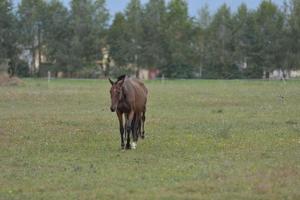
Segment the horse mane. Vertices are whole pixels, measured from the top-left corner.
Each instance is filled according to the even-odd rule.
[[[122,75],[117,78],[117,82],[124,79],[126,76],[127,75]]]

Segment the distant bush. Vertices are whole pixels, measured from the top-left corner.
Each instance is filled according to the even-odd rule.
[[[15,75],[19,77],[28,77],[30,76],[30,72],[28,63],[24,61],[19,61],[17,65],[16,66]]]
[[[111,68],[109,75],[110,76],[115,77],[119,77],[120,75],[127,74],[135,74],[135,73],[134,69],[127,67],[129,68],[123,67],[115,67]]]
[[[257,79],[261,79],[263,76],[263,69],[260,67],[256,65],[251,65],[247,67],[243,73],[244,77],[244,78]]]
[[[170,64],[172,65],[168,65],[163,68],[162,73],[163,74],[167,77],[172,78],[194,78],[195,76],[195,71],[193,66],[185,64]]]

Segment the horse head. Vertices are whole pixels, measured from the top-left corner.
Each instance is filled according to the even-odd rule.
[[[122,98],[123,94],[122,88],[124,81],[126,77],[127,76],[123,75],[119,77],[118,78],[116,82],[112,81],[109,77],[109,81],[111,84],[112,85],[110,90],[111,100],[111,104],[110,108],[111,112],[115,112],[117,109],[119,103]]]

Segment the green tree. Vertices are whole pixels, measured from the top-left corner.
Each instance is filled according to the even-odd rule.
[[[101,55],[101,49],[104,45],[105,34],[107,30],[109,15],[107,10],[105,7],[105,0],[71,0],[71,17],[70,21],[71,31],[71,35],[70,39],[71,43],[70,56],[69,71],[74,71],[79,70],[85,67],[94,66],[95,64],[95,60],[100,59]]]
[[[234,59],[240,64],[242,64],[247,61],[249,46],[251,42],[249,36],[249,34],[253,34],[253,31],[249,30],[251,26],[249,28],[249,17],[250,13],[249,13],[246,5],[242,4],[238,9],[236,14],[233,17],[233,35],[234,41]]]
[[[128,49],[127,50],[127,54],[125,54],[129,63],[134,65],[136,69],[136,74],[138,74],[139,69],[142,64],[143,66],[142,59],[142,55],[143,49],[142,51],[143,29],[142,23],[143,13],[142,6],[140,2],[140,0],[131,0],[127,6],[126,11],[125,9],[126,24],[126,28],[127,34],[129,38],[128,42],[124,48]]]
[[[214,16],[208,31],[209,37],[209,43],[208,50],[210,54],[210,68],[207,70],[206,75],[209,78],[227,78],[225,79],[233,78],[237,78],[238,74],[238,68],[234,61],[233,54],[234,49],[233,36],[233,25],[231,13],[229,8],[226,4],[222,5]]]
[[[128,46],[129,40],[130,38],[128,34],[127,27],[127,23],[124,14],[120,13],[116,13],[108,34],[107,41],[108,42],[110,55],[113,59],[119,70],[121,69],[125,69],[126,67],[130,62],[127,55],[128,52],[126,47]]]
[[[255,17],[256,21],[255,25],[256,35],[257,39],[255,45],[254,52],[257,52],[253,56],[254,61],[259,65],[263,67],[267,74],[273,70],[273,69],[277,69],[282,67],[283,53],[283,49],[282,42],[281,38],[284,37],[283,30],[284,21],[284,17],[283,13],[279,10],[278,6],[270,1],[263,1],[256,12]]]
[[[241,4],[236,13],[233,17],[233,36],[234,48],[233,57],[234,61],[240,68],[244,72],[244,77],[251,78],[261,78],[263,74],[262,67],[258,65],[253,61],[252,56],[257,53],[253,49],[257,41],[256,40],[255,25],[254,12],[248,10],[246,4]]]
[[[19,42],[22,46],[22,50],[26,49],[30,51],[32,56],[31,71],[33,73],[38,73],[38,67],[35,61],[37,53],[38,55],[38,60],[41,61],[41,47],[43,46],[43,42],[41,37],[43,30],[45,17],[44,16],[46,4],[43,0],[22,0],[18,8],[19,30]]]
[[[198,12],[198,16],[194,25],[195,32],[194,43],[195,43],[194,50],[194,56],[195,56],[194,60],[196,63],[195,65],[199,67],[199,72],[198,77],[203,77],[203,71],[207,69],[208,68],[210,63],[209,60],[209,51],[208,53],[209,45],[209,33],[208,29],[211,23],[211,16],[210,14],[208,5],[206,4],[205,6],[201,8]]]
[[[44,52],[46,55],[48,62],[52,63],[55,67],[55,71],[67,71],[69,63],[70,57],[70,27],[70,19],[68,10],[64,6],[59,0],[51,0],[47,6],[46,13],[45,11],[44,16],[48,19],[45,22],[44,32],[43,36],[45,41]]]
[[[289,70],[291,69],[295,69],[300,68],[300,1],[298,0],[291,0],[288,2],[286,2],[286,6],[284,11],[286,21],[285,22],[284,31],[283,44],[285,48],[284,48],[282,53],[284,54],[284,62],[283,64],[284,68]]]
[[[199,26],[203,29],[207,29],[210,25],[211,23],[211,19],[212,21],[211,16],[209,10],[209,8],[207,4],[205,4],[198,12],[198,17],[197,21]]]
[[[150,0],[145,7],[143,19],[143,27],[144,35],[142,44],[143,48],[142,61],[145,67],[152,68],[150,67],[161,68],[166,64],[165,53],[166,46],[167,46],[165,38],[166,14],[166,8],[164,0]]]
[[[16,58],[17,51],[17,47],[16,18],[13,13],[12,4],[11,0],[0,0],[0,64],[5,59],[9,59],[11,63],[12,63],[16,62],[17,56]]]
[[[187,78],[192,77],[194,73],[193,61],[193,44],[194,46],[193,38],[194,34],[192,25],[193,25],[192,21],[188,15],[188,7],[186,1],[182,0],[171,0],[167,6],[166,29],[166,39],[167,43],[166,52],[166,64],[164,68],[164,72],[167,76],[172,77],[176,77]]]

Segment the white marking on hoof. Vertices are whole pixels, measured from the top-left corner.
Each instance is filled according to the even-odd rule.
[[[134,142],[132,144],[132,149],[136,149],[137,144]]]

